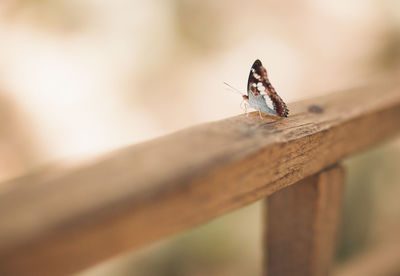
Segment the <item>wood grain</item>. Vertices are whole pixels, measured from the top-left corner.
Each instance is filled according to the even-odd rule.
[[[400,85],[394,81],[367,87],[344,91],[288,105],[291,113],[288,118],[265,117],[262,121],[255,112],[248,117],[243,115],[186,129],[160,138],[112,152],[78,168],[54,173],[45,170],[5,183],[0,194],[0,275],[56,275],[64,275],[74,272],[131,249],[208,221],[215,217],[260,199],[336,163],[342,158],[383,141],[400,131]]]
[[[342,168],[336,166],[306,178],[297,183],[275,193],[267,198],[267,221],[265,247],[264,275],[273,276],[283,275],[314,276],[330,275],[335,250],[336,238],[344,186],[344,174]]]

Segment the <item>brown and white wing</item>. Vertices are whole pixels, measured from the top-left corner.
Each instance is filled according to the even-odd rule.
[[[289,112],[289,111],[285,103],[277,93],[271,84],[268,78],[266,69],[262,65],[261,61],[257,59],[253,64],[251,68],[248,80],[247,90],[249,95],[250,90],[255,96],[260,95],[267,95],[270,99],[272,101],[273,107],[277,114],[281,117],[287,117]]]

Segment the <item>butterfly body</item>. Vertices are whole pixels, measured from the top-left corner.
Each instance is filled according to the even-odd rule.
[[[261,61],[257,59],[253,64],[251,68],[248,80],[247,89],[247,95],[243,95],[245,106],[246,112],[247,114],[247,105],[261,112],[273,115],[287,118],[289,111],[286,105],[277,93],[269,81],[266,69],[262,65]],[[265,97],[268,97],[272,101],[273,109],[268,106]]]

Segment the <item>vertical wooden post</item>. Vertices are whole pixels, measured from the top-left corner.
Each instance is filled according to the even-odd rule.
[[[275,276],[295,275],[299,276],[304,275],[310,276],[329,275],[334,255],[341,202],[343,193],[344,179],[344,170],[338,166],[334,166],[290,186],[271,195],[267,200],[266,206],[267,210],[266,226],[264,238],[265,253],[264,262],[264,275]]]

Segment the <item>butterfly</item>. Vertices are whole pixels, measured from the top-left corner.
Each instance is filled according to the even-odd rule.
[[[250,71],[247,86],[247,95],[242,94],[243,100],[242,104],[244,104],[245,113],[248,114],[247,109],[249,107],[256,109],[259,113],[261,119],[261,112],[287,118],[289,111],[285,103],[277,93],[271,84],[268,78],[266,70],[258,58],[253,64]],[[268,106],[266,99],[267,95],[272,103],[273,109]]]

